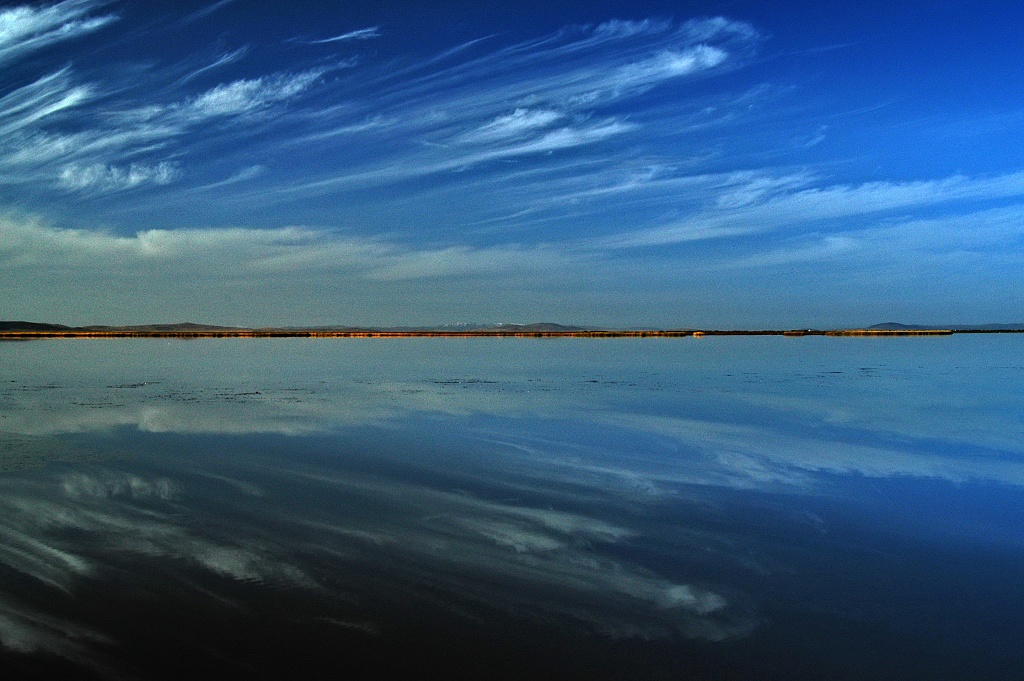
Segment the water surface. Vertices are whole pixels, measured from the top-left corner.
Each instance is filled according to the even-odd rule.
[[[887,679],[1024,678],[1024,431],[1021,335],[922,338],[386,339],[62,340],[0,343],[0,670],[8,677],[177,678],[203,670],[237,678],[421,677],[437,671],[456,678]]]

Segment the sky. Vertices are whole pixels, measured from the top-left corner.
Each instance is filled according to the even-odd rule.
[[[621,327],[786,328],[861,326],[887,321],[942,323],[1024,322],[1024,88],[1019,51],[1024,6],[989,2],[665,2],[661,0],[529,0],[501,5],[463,0],[335,2],[149,2],[68,0],[43,4],[0,3],[0,318],[71,324],[118,324],[187,321],[244,325],[409,325],[553,322]]]

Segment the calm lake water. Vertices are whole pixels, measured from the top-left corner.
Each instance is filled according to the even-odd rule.
[[[1021,679],[1024,669],[1024,335],[917,338],[722,337],[695,339],[367,339],[66,340],[1,343],[0,348],[0,672],[3,678],[189,678],[205,670],[221,678],[446,678],[781,679]]]

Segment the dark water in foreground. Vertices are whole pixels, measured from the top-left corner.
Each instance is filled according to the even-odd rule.
[[[783,679],[1021,679],[1024,669],[1024,336],[921,338],[490,339],[98,341],[0,343],[0,678],[184,678],[202,671],[224,678],[424,678],[437,671],[453,678]]]

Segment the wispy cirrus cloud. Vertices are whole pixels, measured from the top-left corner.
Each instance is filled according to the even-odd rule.
[[[324,72],[320,70],[277,74],[251,79],[241,79],[217,85],[197,95],[175,102],[137,106],[98,112],[89,106],[93,100],[108,96],[99,85],[75,83],[71,69],[65,68],[14,90],[0,98],[0,167],[6,171],[0,178],[0,183],[13,184],[46,182],[63,190],[100,192],[170,184],[180,177],[178,162],[158,158],[180,154],[180,144],[188,145],[188,137],[207,121],[254,120],[309,89]]]
[[[272,154],[282,148],[307,160],[312,152],[336,154],[333,163],[306,163],[317,171],[274,183],[274,164],[265,164],[263,200],[291,201],[302,195],[354,190],[479,169],[494,173],[498,162],[550,163],[548,156],[626,139],[643,129],[643,121],[608,107],[640,96],[659,85],[741,65],[760,38],[750,26],[723,18],[680,23],[669,21],[613,21],[591,27],[572,27],[544,37],[457,60],[488,40],[478,38],[404,70],[370,65],[322,90],[318,100],[297,101],[330,70],[352,65],[319,66],[231,80],[191,93],[190,84],[242,59],[248,48],[223,51],[208,63],[156,88],[124,86],[115,89],[99,80],[82,84],[69,67],[7,94],[0,115],[14,134],[7,145],[0,143],[0,166],[8,166],[4,182],[41,184],[95,196],[107,191],[165,187],[204,173],[166,172],[169,166],[181,171],[206,160],[190,152],[206,143],[202,123],[250,120],[227,134]],[[282,109],[289,104],[290,132],[255,141],[251,123],[273,125],[273,116],[258,122],[251,119]],[[342,43],[379,37],[380,26],[370,26],[313,42]],[[88,19],[95,3],[66,3],[64,15]],[[205,186],[227,190],[238,170],[205,180]]]
[[[369,27],[355,30],[331,37],[327,38],[308,41],[309,44],[325,44],[352,41],[358,41],[379,38],[381,34],[379,26]]]
[[[757,36],[747,24],[718,20],[705,22],[690,22],[681,26],[664,23],[639,22],[627,30],[616,24],[567,31],[538,40],[508,47],[470,61],[412,80],[409,95],[426,96],[437,86],[456,85],[452,104],[473,113],[483,108],[521,103],[547,104],[562,110],[590,110],[618,99],[635,96],[662,83],[708,71],[732,61],[738,66],[750,53]]]
[[[194,123],[210,117],[226,116],[248,114],[262,109],[270,104],[289,99],[305,90],[322,75],[322,71],[309,71],[304,73],[279,75],[271,77],[239,80],[217,86],[205,92],[183,106],[171,108],[172,116],[180,112],[185,122]]]
[[[112,15],[86,16],[106,3],[93,0],[66,0],[46,7],[17,6],[0,10],[0,64],[21,56],[26,53],[40,49],[93,32],[111,23],[117,18]]]
[[[48,187],[87,196],[171,185],[183,177],[180,170],[193,145],[204,137],[199,128],[207,121],[216,120],[222,125],[246,118],[250,124],[307,91],[327,69],[320,67],[298,71],[286,71],[229,80],[195,93],[189,83],[241,60],[248,50],[246,46],[222,52],[207,64],[169,82],[159,82],[161,73],[181,72],[172,64],[162,70],[145,67],[134,70],[131,82],[111,82],[95,71],[84,75],[68,63],[51,73],[0,91],[0,185]],[[81,0],[70,0],[45,7],[18,7],[0,11],[0,62],[17,59],[34,50],[97,30],[116,20],[116,16],[95,14],[106,3]],[[218,3],[206,9],[213,11],[225,3]]]
[[[194,12],[179,20],[179,25],[186,25],[205,18],[231,4],[238,0],[218,0],[209,5]]]
[[[152,167],[140,164],[132,164],[126,167],[109,166],[100,164],[95,164],[87,166],[71,165],[66,166],[61,173],[60,179],[63,186],[73,190],[112,191],[131,189],[145,183],[152,183],[162,185],[172,182],[179,173],[172,164],[164,162]]]
[[[927,273],[935,277],[944,272],[961,272],[972,269],[997,271],[1024,265],[1024,251],[1021,247],[1020,225],[1024,217],[1024,203],[1006,207],[988,208],[938,217],[885,219],[827,233],[819,232],[795,236],[757,252],[727,261],[723,259],[707,266],[718,269],[764,268],[798,264],[841,263],[848,269],[863,268],[869,276],[878,276],[892,268],[893,254],[912,259],[914,266],[907,273]]]
[[[738,173],[711,179],[713,203],[676,222],[647,229],[633,230],[603,239],[603,245],[616,248],[633,248],[672,245],[699,239],[817,227],[832,231],[846,229],[839,221],[854,218],[872,217],[877,221],[891,214],[970,201],[984,201],[1024,198],[1024,174],[1014,173],[999,176],[971,178],[959,175],[937,180],[910,182],[875,182],[856,185],[825,185],[809,174],[770,176],[757,173]],[[877,223],[869,222],[862,227],[869,227]]]
[[[184,84],[201,76],[215,70],[225,66],[239,61],[244,58],[248,51],[248,47],[242,47],[235,50],[218,55],[213,61],[192,71],[178,81],[179,85]]]
[[[379,148],[372,162],[362,162],[309,180],[282,185],[276,196],[288,197],[363,188],[470,170],[508,179],[509,169],[493,165],[498,161],[552,165],[552,154],[591,147],[609,160],[609,146],[598,152],[601,143],[645,135],[642,116],[624,115],[614,107],[635,100],[656,87],[742,65],[755,47],[759,37],[748,24],[716,19],[677,24],[669,21],[612,22],[592,27],[574,27],[542,38],[505,47],[451,65],[434,59],[409,67],[397,77],[394,73],[380,74],[373,101],[355,98],[346,114],[353,117],[387,120],[387,144]],[[366,139],[377,139],[376,131],[367,131]]]
[[[42,77],[33,82],[10,91],[0,98],[0,135],[13,136],[21,133],[38,131],[40,124],[45,123],[47,118],[78,107],[87,101],[94,93],[94,89],[87,85],[76,84],[72,81],[70,70],[66,68]]]
[[[547,128],[564,117],[561,112],[545,109],[516,108],[512,113],[499,115],[462,138],[468,141],[487,142],[512,137],[516,137],[526,132]]]
[[[642,89],[665,80],[691,75],[711,69],[722,64],[729,56],[725,50],[715,47],[701,44],[680,51],[668,50],[638,62],[619,67],[607,75],[605,80],[596,82],[597,89],[609,92],[613,96],[618,96],[620,92]]]

